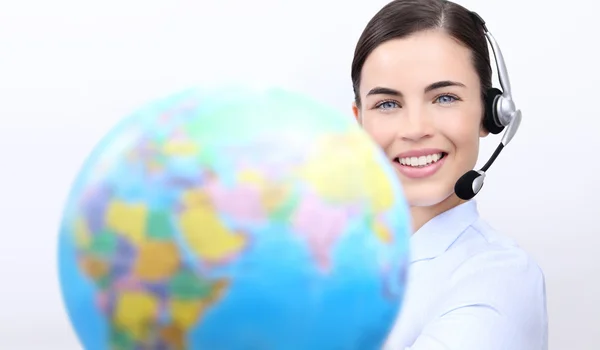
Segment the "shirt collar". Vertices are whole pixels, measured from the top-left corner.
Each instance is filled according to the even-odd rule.
[[[419,260],[430,259],[435,257],[446,251],[466,229],[479,218],[476,201],[470,200],[444,212],[433,218],[424,225],[410,237],[411,247],[411,262],[415,262]]]

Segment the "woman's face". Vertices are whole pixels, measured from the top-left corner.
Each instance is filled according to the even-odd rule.
[[[432,206],[440,203],[454,193],[455,182],[466,172],[475,167],[479,149],[479,138],[486,135],[481,125],[483,110],[479,78],[473,65],[470,51],[442,31],[424,31],[405,38],[392,40],[382,44],[373,51],[366,60],[362,70],[360,88],[361,107],[353,107],[355,115],[366,131],[382,148],[392,162],[403,185],[406,198],[411,206]]]

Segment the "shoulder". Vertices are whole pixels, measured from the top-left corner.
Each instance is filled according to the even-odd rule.
[[[522,308],[531,308],[537,306],[531,301],[535,301],[540,308],[546,302],[545,277],[543,271],[533,258],[518,246],[512,246],[489,244],[485,250],[481,250],[468,258],[455,268],[450,277],[448,289],[485,299],[499,306]]]
[[[538,333],[545,333],[547,325],[545,277],[543,271],[536,261],[513,240],[499,233],[483,221],[479,220],[464,232],[466,241],[470,241],[470,252],[460,264],[455,267],[449,279],[448,294],[445,299],[449,302],[439,311],[446,312],[460,305],[474,305],[486,307],[498,314],[498,320],[513,332],[534,331]]]
[[[543,271],[535,260],[512,239],[498,232],[484,221],[475,210],[473,204],[467,204],[457,210],[449,213],[417,233],[421,236],[416,238],[417,253],[412,262],[405,303],[400,320],[390,338],[389,348],[420,350],[448,348],[457,349],[480,349],[543,350],[547,349],[546,291]]]
[[[456,268],[451,278],[456,282],[484,275],[496,276],[494,279],[505,279],[505,282],[513,281],[543,283],[545,278],[543,271],[537,262],[523,249],[518,245],[516,241],[500,233],[483,220],[479,219],[469,226],[457,241],[457,246],[461,246],[467,250],[465,258]]]
[[[545,277],[543,271],[535,260],[512,240],[500,234],[483,222],[479,221],[468,228],[459,238],[465,243],[457,245],[455,249],[462,250],[463,260],[453,267],[448,279],[444,294],[436,308],[436,316],[441,319],[457,319],[474,318],[477,322],[471,325],[472,330],[487,338],[499,340],[500,348],[523,349],[546,349],[548,324],[547,317]],[[497,348],[486,345],[488,349]]]

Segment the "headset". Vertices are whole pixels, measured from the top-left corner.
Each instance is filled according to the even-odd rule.
[[[512,97],[510,83],[507,68],[501,51],[496,41],[487,28],[484,20],[477,13],[470,11],[475,22],[482,26],[485,35],[492,49],[496,63],[499,80],[502,89],[494,88],[489,88],[484,95],[485,112],[483,120],[483,125],[486,130],[493,134],[498,134],[506,129],[500,143],[487,162],[480,170],[471,170],[459,178],[455,185],[454,190],[456,194],[460,199],[469,200],[473,198],[482,188],[487,171],[494,162],[503,149],[514,137],[520,125],[522,117],[521,111],[517,109]]]

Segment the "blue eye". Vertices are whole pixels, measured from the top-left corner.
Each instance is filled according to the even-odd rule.
[[[438,103],[445,104],[449,104],[454,102],[458,99],[454,96],[450,95],[446,94],[447,95],[441,95],[436,98],[436,100]]]
[[[384,101],[376,105],[376,108],[381,109],[387,110],[390,109],[397,108],[399,107],[398,103],[397,103],[393,101]]]

